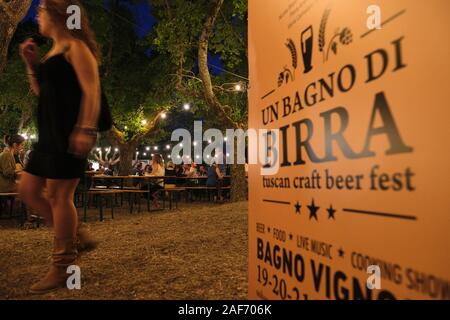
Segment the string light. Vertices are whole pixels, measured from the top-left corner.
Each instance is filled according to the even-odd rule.
[[[187,103],[186,102],[183,106],[184,110],[189,110],[190,109],[190,105]]]
[[[167,116],[166,113],[163,113],[161,116],[162,119],[166,119]]]
[[[155,146],[154,149],[155,151],[158,150],[158,146]]]
[[[147,123],[147,119],[146,121],[145,119],[141,121],[142,125],[146,125]]]
[[[166,149],[170,149],[170,145],[166,145]]]
[[[150,147],[146,147],[146,150],[149,151],[150,149]]]

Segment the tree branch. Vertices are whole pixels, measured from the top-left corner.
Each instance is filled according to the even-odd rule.
[[[139,134],[132,138],[132,141],[139,142],[146,138],[147,138],[159,131],[159,125],[161,121],[162,117],[163,114],[168,112],[164,109],[157,114],[150,123],[147,124],[146,129],[145,131]]]
[[[215,23],[221,8],[225,0],[217,0],[203,26],[203,29],[199,39],[198,58],[200,79],[201,77],[204,90],[204,97],[206,104],[220,114],[225,125],[237,128],[240,126],[228,115],[231,113],[226,110],[232,109],[227,106],[223,106],[218,99],[214,92],[210,73],[208,67],[208,52],[209,40],[213,31]]]
[[[0,75],[3,71],[5,66],[6,66],[8,49],[10,42],[19,23],[23,18],[27,12],[31,4],[31,0],[11,0],[6,2],[2,0],[0,3],[0,67]]]
[[[106,133],[106,135],[111,144],[117,143],[118,144],[126,144],[126,141],[124,136],[122,132],[118,130],[114,125],[111,130]]]
[[[168,14],[169,19],[172,20],[173,18],[172,11],[169,3],[168,0],[165,0],[165,3]]]

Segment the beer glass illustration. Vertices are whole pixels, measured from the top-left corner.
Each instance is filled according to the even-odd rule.
[[[312,25],[311,25],[302,32],[301,37],[301,49],[304,67],[304,73],[307,73],[311,71],[313,67],[312,66],[312,62],[313,40],[313,30]]]

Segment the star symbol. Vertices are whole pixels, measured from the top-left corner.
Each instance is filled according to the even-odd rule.
[[[344,253],[345,253],[341,247],[338,251],[339,255],[339,257],[343,258],[344,257]]]
[[[311,220],[313,218],[315,218],[317,222],[318,221],[317,212],[318,211],[320,207],[315,206],[314,201],[314,199],[312,199],[312,204],[307,206],[310,212],[310,213],[309,219]]]
[[[330,207],[327,209],[328,213],[328,219],[332,219],[335,220],[335,216],[334,215],[336,211],[332,206],[331,204]]]
[[[294,205],[296,212],[294,213],[299,214],[300,214],[300,212],[301,206],[299,202],[297,201],[298,202]]]

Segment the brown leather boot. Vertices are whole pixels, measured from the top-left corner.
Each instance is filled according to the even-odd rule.
[[[95,249],[97,247],[98,243],[90,234],[85,224],[80,223],[78,224],[77,233],[77,249],[79,253],[86,251],[90,251]]]
[[[49,270],[44,278],[30,288],[30,293],[43,294],[61,288],[67,288],[66,280],[71,275],[67,273],[67,269],[70,265],[74,265],[77,257],[76,242],[74,238],[62,239],[54,238],[54,247],[52,257],[52,263]]]

